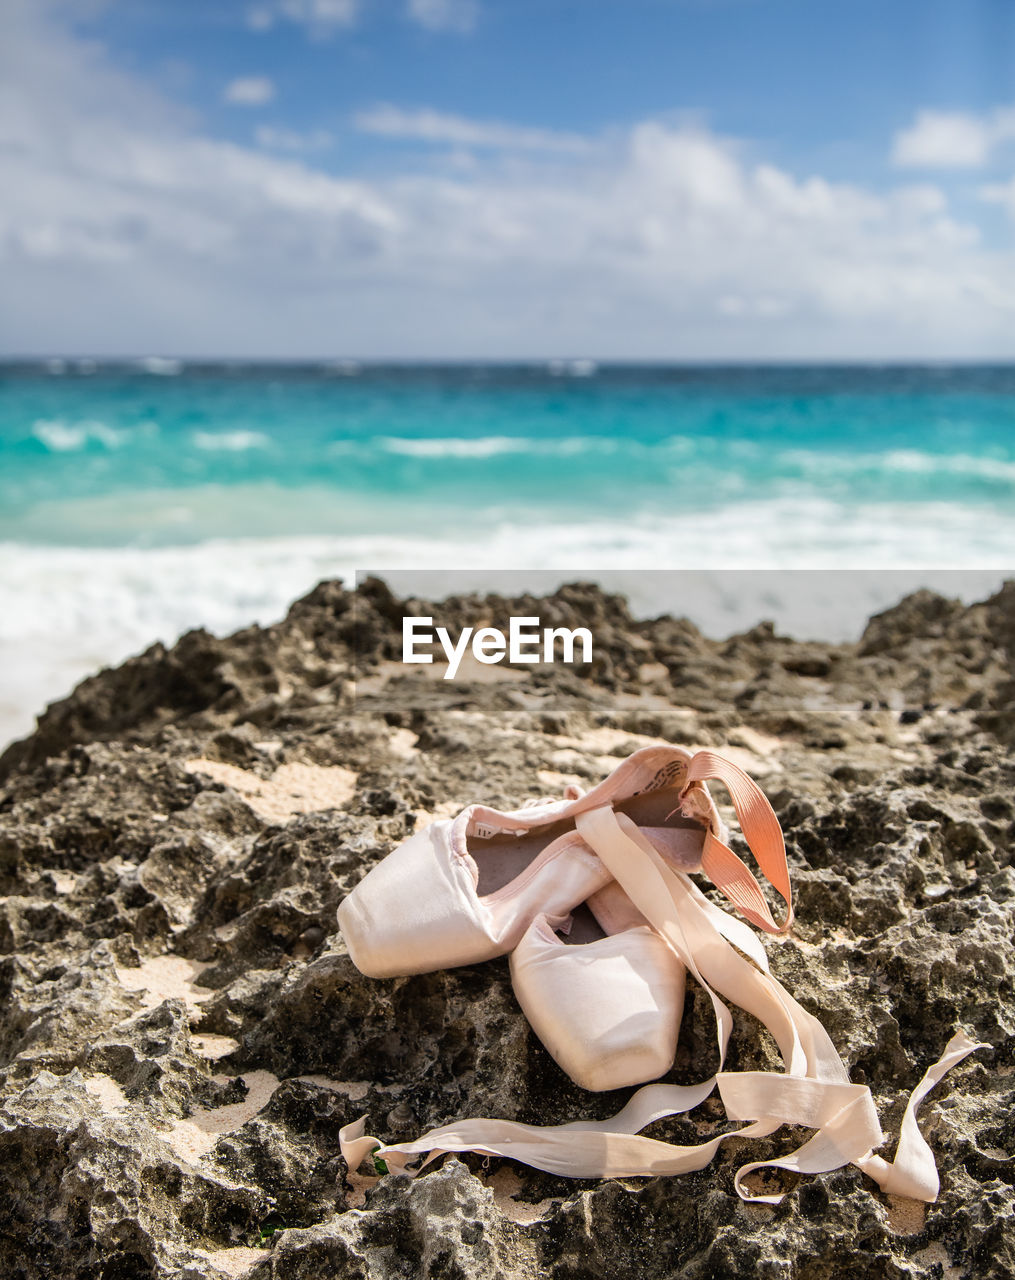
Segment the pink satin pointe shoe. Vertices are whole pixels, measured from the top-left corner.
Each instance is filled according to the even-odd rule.
[[[429,972],[488,960],[512,950],[537,911],[561,918],[610,880],[610,874],[573,829],[555,836],[541,829],[509,839],[483,839],[472,824],[456,822],[435,822],[400,846],[372,870],[340,906],[337,918],[353,962],[366,976],[382,978]]]
[[[644,1083],[662,1076],[673,1064],[684,1001],[686,969],[614,880],[597,892],[566,921],[566,939],[562,939],[546,915],[537,915],[510,956],[510,966],[515,995],[532,1028],[556,1062],[575,1083],[589,1091],[606,1091]]]
[[[338,921],[353,963],[368,977],[402,976],[484,961],[513,951],[538,914],[561,919],[614,879],[575,829],[577,815],[607,804],[658,834],[663,850],[684,869],[697,869],[708,845],[726,834],[703,782],[688,779],[692,756],[678,747],[661,746],[639,749],[586,795],[570,787],[562,800],[541,802],[507,813],[478,804],[469,806],[453,820],[438,820],[400,845],[368,873],[339,907]]]

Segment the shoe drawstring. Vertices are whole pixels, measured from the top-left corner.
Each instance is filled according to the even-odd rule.
[[[521,806],[522,810],[545,807],[559,803],[558,797],[538,797],[527,799]],[[563,789],[563,800],[568,801],[573,801],[581,798],[585,793],[583,788],[577,784],[569,783]]]
[[[744,837],[761,870],[786,903],[786,914],[781,924],[777,924],[755,877],[745,863],[711,829],[707,830],[702,851],[702,870],[744,917],[767,933],[782,934],[789,930],[793,921],[792,893],[783,833],[776,814],[764,793],[747,773],[732,761],[712,751],[702,750],[691,759],[680,796],[680,808],[686,807],[696,785],[711,779],[722,782],[729,793]]]

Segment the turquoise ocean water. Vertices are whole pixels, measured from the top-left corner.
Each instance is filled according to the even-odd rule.
[[[70,361],[0,365],[0,658],[16,655],[17,686],[0,687],[0,738],[4,712],[24,720],[26,699],[55,695],[85,670],[198,623],[220,629],[273,617],[320,576],[360,568],[559,569],[571,577],[606,570],[799,567],[1004,570],[1015,558],[1015,367],[597,367],[583,360],[536,366],[410,367],[192,365],[154,359],[115,366]]]

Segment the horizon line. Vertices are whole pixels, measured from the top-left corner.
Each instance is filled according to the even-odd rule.
[[[0,367],[18,365],[139,366],[142,371],[158,372],[145,365],[172,364],[190,366],[243,366],[316,367],[348,372],[372,368],[533,368],[592,373],[603,368],[831,368],[884,368],[1015,367],[1015,355],[939,356],[722,357],[524,356],[345,356],[323,355],[289,356],[258,356],[194,355],[158,353],[103,355],[63,352],[44,354],[0,354]]]

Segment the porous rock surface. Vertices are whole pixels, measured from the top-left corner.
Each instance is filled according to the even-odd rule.
[[[717,642],[678,618],[633,622],[622,600],[578,584],[545,599],[458,598],[435,606],[395,601],[382,583],[370,580],[354,592],[323,582],[277,625],[220,639],[198,631],[85,681],[0,758],[0,1275],[13,1279],[251,1276],[251,1280],[554,1277],[558,1280],[746,1276],[787,1280],[1002,1277],[1015,1273],[1013,838],[1015,831],[1015,583],[973,608],[921,592],[871,621],[858,645],[795,643],[766,626]],[[627,1095],[586,1095],[569,1082],[530,1033],[512,995],[505,961],[399,980],[370,981],[354,970],[335,925],[336,906],[367,869],[419,825],[477,799],[502,807],[600,778],[633,748],[657,740],[728,748],[765,786],[785,827],[799,916],[791,937],[766,943],[774,972],[828,1028],[856,1080],[871,1084],[892,1152],[906,1096],[958,1025],[989,1045],[954,1070],[923,1105],[922,1127],[938,1159],[943,1193],[932,1207],[886,1197],[854,1167],[817,1178],[770,1177],[789,1192],[779,1207],[742,1204],[731,1187],[737,1164],[790,1151],[804,1135],[785,1131],[749,1146],[731,1140],[708,1169],[680,1178],[574,1183],[500,1161],[446,1158],[417,1179],[349,1172],[339,1154],[338,1129],[365,1112],[371,1132],[393,1141],[467,1114],[550,1122],[614,1114]],[[467,670],[453,683],[399,664],[402,612],[432,614],[449,627],[537,614],[545,625],[589,626],[597,642],[590,666]],[[692,1083],[715,1070],[716,1049],[710,1004],[691,982],[672,1081]],[[728,1064],[735,1070],[776,1066],[773,1044],[742,1014]],[[678,1141],[697,1140],[724,1123],[717,1103],[649,1131]]]

